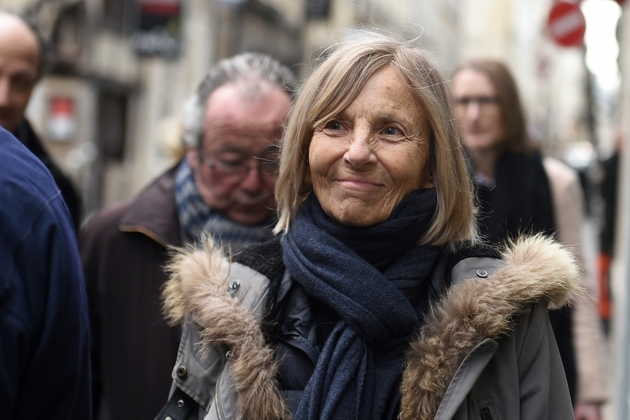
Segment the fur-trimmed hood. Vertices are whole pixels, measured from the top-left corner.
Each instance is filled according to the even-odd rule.
[[[496,339],[510,331],[512,318],[527,309],[531,303],[546,301],[551,308],[561,307],[581,293],[578,278],[579,273],[572,254],[556,242],[539,235],[518,240],[505,247],[501,259],[507,264],[485,279],[471,279],[454,284],[435,307],[418,336],[411,344],[403,377],[401,410],[403,419],[433,419],[448,386],[462,361],[473,348],[487,338]],[[187,249],[177,251],[169,267],[170,278],[164,289],[164,312],[172,323],[180,323],[187,313],[194,313],[195,320],[204,328],[202,348],[219,344],[229,347],[235,354],[230,370],[238,395],[239,406],[243,418],[278,419],[289,418],[276,382],[277,363],[274,359],[274,351],[265,342],[259,320],[243,305],[227,293],[230,265],[219,249],[215,248],[209,239],[203,250]]]

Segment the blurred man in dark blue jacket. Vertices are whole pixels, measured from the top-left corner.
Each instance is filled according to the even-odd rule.
[[[91,418],[89,343],[89,324],[82,272],[74,232],[69,213],[58,188],[46,167],[15,138],[0,127],[0,237],[0,418],[12,420],[22,419],[35,420],[42,419],[85,420]]]

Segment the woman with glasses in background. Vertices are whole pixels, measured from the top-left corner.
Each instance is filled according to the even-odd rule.
[[[452,82],[463,142],[468,152],[477,188],[480,232],[491,242],[497,244],[524,233],[542,233],[557,236],[562,243],[570,247],[580,262],[583,274],[585,270],[584,258],[581,248],[581,232],[583,216],[583,198],[576,172],[555,159],[543,158],[539,149],[527,133],[526,120],[516,84],[508,68],[500,61],[488,59],[475,59],[462,64],[454,74]],[[599,407],[605,400],[605,370],[603,366],[603,336],[594,305],[590,299],[577,300],[575,307],[552,311],[550,315],[575,408],[576,419],[599,420]],[[583,287],[588,288],[587,280],[582,275]]]

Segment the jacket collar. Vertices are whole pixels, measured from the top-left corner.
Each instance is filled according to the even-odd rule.
[[[29,121],[25,117],[20,123],[16,129],[12,134],[21,142],[36,156],[41,159],[42,157],[49,156],[44,147],[39,137],[35,132],[32,127]]]
[[[468,257],[462,260],[452,269],[452,285],[427,320],[417,339],[412,342],[402,383],[401,419],[433,419],[448,387],[463,359],[485,340],[495,340],[512,330],[511,318],[537,301],[547,301],[550,308],[560,307],[569,302],[580,293],[577,267],[573,255],[559,244],[546,237],[539,235],[518,240],[510,245],[502,252],[501,259]],[[204,352],[215,343],[221,343],[237,349],[243,371],[252,372],[263,369],[259,376],[275,378],[277,366],[272,362],[247,364],[259,354],[269,354],[269,346],[264,342],[259,324],[251,333],[252,319],[245,308],[234,310],[236,304],[227,291],[229,270],[225,258],[208,243],[204,250],[183,250],[175,257],[169,270],[172,274],[165,287],[165,310],[173,323],[182,321],[186,313],[196,312],[195,320],[204,328],[200,352]],[[282,404],[279,390],[274,389],[265,394],[265,398],[257,398],[258,393],[253,391],[248,396],[248,411],[270,404],[269,395],[279,398],[274,404]],[[232,318],[217,320],[217,308],[221,305],[229,308],[223,314]],[[250,334],[234,335],[237,324],[248,330]],[[246,391],[252,387],[245,383],[235,383],[235,388]],[[254,335],[258,340],[249,340]]]
[[[172,246],[178,246],[182,244],[179,219],[176,208],[175,199],[175,177],[179,163],[150,184],[131,201],[121,218],[119,229],[123,232],[135,232],[142,233],[165,247]]]

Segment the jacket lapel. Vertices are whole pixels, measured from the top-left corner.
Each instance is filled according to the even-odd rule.
[[[497,342],[488,338],[479,343],[466,357],[458,368],[446,391],[435,416],[435,420],[445,420],[452,419],[458,409],[474,385],[484,369],[495,353],[498,346]]]

